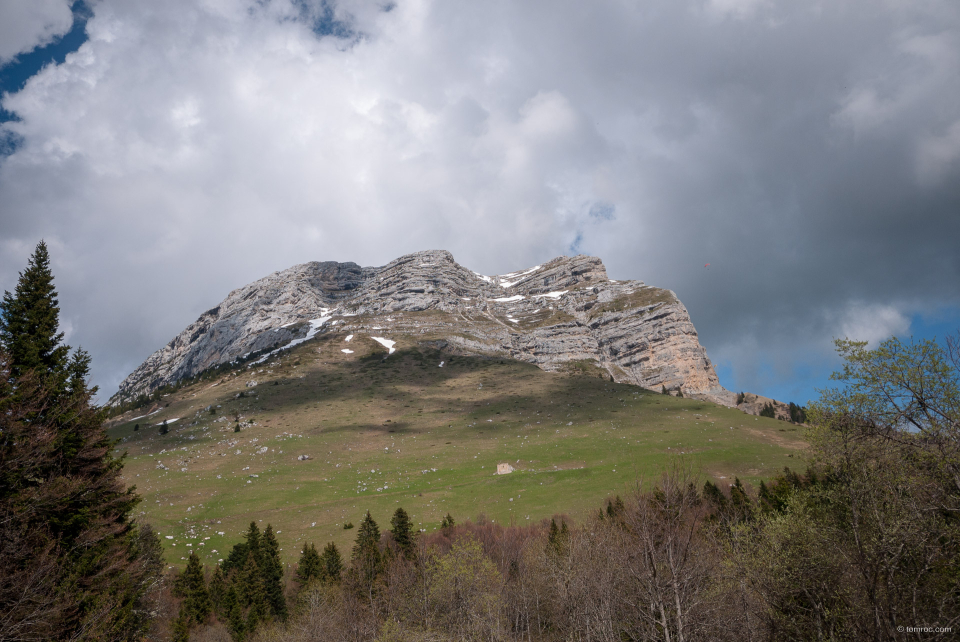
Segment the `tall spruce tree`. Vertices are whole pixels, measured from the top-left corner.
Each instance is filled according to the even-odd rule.
[[[365,597],[369,600],[373,600],[375,585],[377,580],[383,572],[384,564],[383,555],[379,547],[380,534],[379,527],[372,517],[368,510],[358,529],[357,537],[352,551],[351,568],[351,580],[358,595]]]
[[[305,543],[297,566],[297,570],[296,574],[297,580],[301,587],[305,586],[312,580],[319,580],[322,572],[321,558],[314,544],[307,544]]]
[[[59,330],[59,306],[51,269],[49,255],[45,242],[41,240],[29,260],[27,268],[21,273],[13,294],[6,290],[0,305],[0,342],[7,351],[11,373],[16,379],[30,370],[42,375],[62,375],[67,369],[69,347],[61,344],[64,335]]]
[[[322,583],[338,583],[341,579],[344,567],[343,559],[335,543],[331,542],[326,545],[320,558],[321,566],[320,578]]]
[[[186,615],[189,624],[202,624],[210,613],[211,609],[210,598],[206,587],[202,565],[196,552],[191,552],[186,569],[179,579],[178,588],[184,600],[182,607]]]
[[[89,356],[79,350],[69,362],[57,328],[58,308],[45,244],[39,244],[13,295],[6,293],[0,306],[0,540],[0,640],[18,636],[25,639],[136,638],[149,625],[150,602],[162,569],[162,551],[156,534],[146,525],[135,525],[130,516],[140,498],[121,481],[122,461],[111,456],[113,444],[103,428],[104,413],[91,402],[95,389],[87,387]]]
[[[279,545],[273,533],[272,525],[268,524],[261,538],[260,544],[261,554],[261,568],[267,600],[273,617],[280,619],[286,619],[287,609],[282,583],[283,569],[279,554]]]
[[[391,533],[401,554],[407,559],[412,560],[414,553],[414,536],[412,530],[412,525],[408,515],[403,508],[397,508],[391,520]]]

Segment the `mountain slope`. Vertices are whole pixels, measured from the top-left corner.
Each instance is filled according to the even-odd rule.
[[[789,466],[802,468],[803,428],[699,400],[652,394],[633,385],[612,383],[591,365],[577,362],[563,372],[548,372],[514,359],[453,354],[439,335],[397,336],[393,353],[370,335],[329,331],[257,364],[247,363],[185,385],[145,407],[114,418],[108,431],[127,455],[123,477],[143,498],[140,515],[161,533],[168,561],[180,565],[192,549],[207,563],[220,559],[253,519],[274,525],[286,562],[294,562],[305,540],[321,545],[329,540],[348,551],[357,531],[343,529],[345,521],[358,524],[368,509],[383,526],[399,505],[406,509],[417,528],[434,529],[448,512],[459,521],[484,515],[499,523],[530,523],[562,511],[580,520],[601,506],[608,495],[628,493],[639,481],[654,479],[664,467],[680,462],[721,484],[738,479],[755,484]],[[496,476],[497,465],[510,463],[515,472]]]
[[[426,251],[403,256],[382,267],[361,267],[353,263],[312,262],[281,271],[231,292],[221,304],[202,315],[162,349],[154,353],[123,382],[111,403],[130,400],[219,365],[294,346],[318,335],[330,334],[375,336],[406,345],[441,340],[449,353],[506,356],[551,371],[590,364],[604,370],[614,381],[655,389],[682,390],[683,394],[733,406],[734,395],[722,388],[687,312],[673,292],[644,285],[641,281],[611,281],[599,258],[585,256],[561,257],[526,270],[498,276],[479,275],[456,263],[449,251]]]

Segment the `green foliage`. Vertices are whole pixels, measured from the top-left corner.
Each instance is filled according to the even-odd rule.
[[[351,581],[360,596],[372,599],[377,578],[384,572],[384,558],[379,545],[380,533],[378,526],[368,510],[358,529],[357,537],[352,551],[351,564]]]
[[[191,552],[186,569],[180,577],[181,583],[179,589],[184,599],[181,612],[186,615],[188,624],[202,624],[211,612],[211,603],[205,582],[202,565],[195,552]]]
[[[340,581],[344,566],[342,556],[334,543],[331,542],[326,545],[320,558],[321,565],[320,574],[320,579],[323,584],[336,583]]]
[[[666,385],[662,385],[661,390],[662,391],[660,391],[662,395],[669,395],[669,393],[665,386]]]
[[[806,409],[790,401],[789,406],[790,421],[793,423],[801,424],[806,422]]]
[[[741,391],[741,392],[737,393],[736,401],[736,405],[739,405],[745,402],[745,393]]]
[[[62,334],[57,332],[59,312],[45,244],[40,242],[13,295],[7,292],[0,307],[0,543],[0,639],[136,638],[146,630],[162,564],[162,552],[157,536],[147,524],[134,524],[130,515],[140,498],[121,481],[122,460],[110,456],[112,443],[103,429],[104,414],[91,402],[96,390],[87,386],[90,357],[80,349],[68,360],[69,347],[60,345]]]
[[[569,536],[569,531],[566,520],[561,520],[561,527],[557,526],[556,520],[552,518],[547,538],[548,548],[552,553],[559,556],[565,554],[568,548]]]
[[[159,433],[160,435],[164,435],[168,434],[169,430],[169,428],[166,420],[164,420],[161,425],[159,429]]]
[[[312,580],[319,580],[322,572],[322,564],[320,556],[314,544],[309,544],[305,543],[297,566],[296,576],[297,580],[301,587],[305,586]]]
[[[441,525],[441,529],[448,529],[452,528],[455,524],[454,518],[448,513],[442,520]]]
[[[181,608],[179,615],[174,621],[171,630],[171,638],[172,642],[189,642],[189,617],[186,613],[185,609]]]
[[[69,347],[60,344],[64,335],[59,330],[59,307],[50,264],[49,254],[44,241],[40,241],[28,262],[28,266],[20,275],[14,293],[5,292],[0,307],[0,343],[7,352],[11,374],[15,378],[30,372],[43,376],[57,377],[67,370]]]
[[[496,639],[500,638],[501,614],[504,604],[499,590],[502,578],[494,563],[485,555],[479,542],[471,538],[465,537],[456,541],[448,553],[437,558],[429,565],[428,574],[430,579],[428,599],[439,621],[440,629],[452,634],[455,639],[465,640],[478,639]]]
[[[391,519],[391,533],[396,544],[402,555],[407,559],[413,559],[414,553],[414,536],[412,524],[407,513],[402,507],[398,507]]]
[[[344,523],[343,528],[345,530],[349,530],[354,528],[354,524],[349,521]]]
[[[272,525],[268,524],[263,534],[260,545],[261,551],[261,570],[265,587],[265,591],[271,614],[274,618],[285,619],[287,615],[287,610],[282,585],[283,569],[279,553],[279,545],[273,533]]]
[[[763,406],[759,413],[759,416],[764,417],[775,419],[777,418],[776,414],[776,410],[773,404],[769,402]]]

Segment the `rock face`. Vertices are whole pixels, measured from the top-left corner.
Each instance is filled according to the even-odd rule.
[[[505,356],[533,363],[546,370],[600,368],[616,381],[659,390],[663,388],[733,406],[736,396],[722,388],[687,312],[673,292],[648,286],[639,281],[611,281],[600,259],[588,256],[562,257],[522,271],[496,276],[482,275],[462,267],[447,251],[426,251],[403,256],[380,268],[361,267],[353,263],[311,262],[278,272],[231,292],[221,304],[208,311],[128,376],[111,402],[127,400],[211,368],[256,353],[281,350],[327,332],[366,334],[397,341],[399,346],[440,339],[451,351]]]

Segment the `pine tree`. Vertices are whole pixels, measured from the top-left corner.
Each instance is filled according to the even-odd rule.
[[[246,631],[245,620],[240,598],[235,588],[232,585],[227,591],[224,602],[225,610],[228,615],[230,634],[235,642],[241,642],[245,639]]]
[[[455,521],[453,517],[448,513],[442,520],[441,525],[441,529],[445,530],[451,528],[455,525]]]
[[[258,564],[260,560],[260,532],[255,522],[251,522],[247,532],[244,534],[245,541],[235,544],[232,548],[226,559],[222,564],[224,573],[228,575],[233,571],[242,571],[247,561],[248,553],[252,551]]]
[[[0,307],[0,342],[8,354],[10,371],[14,378],[18,378],[30,370],[45,375],[60,375],[66,371],[69,347],[61,344],[64,334],[58,331],[59,321],[59,307],[46,243],[41,240],[29,260],[27,268],[20,275],[14,293],[5,292]]]
[[[305,586],[312,580],[319,580],[322,572],[322,564],[320,556],[314,544],[307,544],[305,543],[297,566],[297,570],[296,574],[297,580],[301,587]]]
[[[80,354],[72,383],[67,372],[24,370],[15,378],[9,357],[0,349],[0,527],[0,614],[0,639],[6,635],[4,627],[16,627],[19,636],[36,639],[71,639],[77,636],[123,638],[136,637],[148,626],[150,592],[162,570],[162,553],[155,533],[147,526],[136,526],[129,517],[140,498],[122,483],[122,461],[112,456],[113,443],[103,430],[103,412],[90,402],[95,390],[87,387],[82,375],[89,358]],[[10,317],[3,322],[6,330],[16,325]],[[26,587],[33,591],[26,600],[23,593]],[[11,297],[6,298],[4,308],[9,311]]]
[[[274,617],[280,619],[285,619],[287,615],[287,608],[282,583],[283,569],[279,554],[279,545],[273,533],[272,527],[269,523],[260,540],[261,558],[261,570],[263,577],[267,602]]]
[[[383,556],[379,546],[380,530],[368,510],[358,529],[358,533],[352,553],[351,566],[352,579],[357,592],[362,596],[372,600],[375,582],[382,572],[384,564]]]
[[[218,615],[224,615],[228,612],[224,610],[224,601],[226,597],[227,589],[226,579],[219,564],[215,568],[210,581],[208,591],[212,607]]]
[[[391,533],[402,555],[409,560],[413,560],[414,550],[414,542],[411,522],[407,513],[403,508],[397,508],[391,520]]]
[[[325,584],[340,582],[344,567],[342,556],[334,543],[331,542],[326,545],[320,558],[321,567],[320,576],[321,582]]]
[[[184,607],[182,606],[178,616],[174,621],[172,626],[171,637],[172,642],[189,642],[189,618]]]
[[[202,566],[196,552],[191,552],[186,569],[181,576],[181,590],[184,598],[183,610],[186,614],[189,623],[203,624],[211,610],[210,598],[206,588]]]

